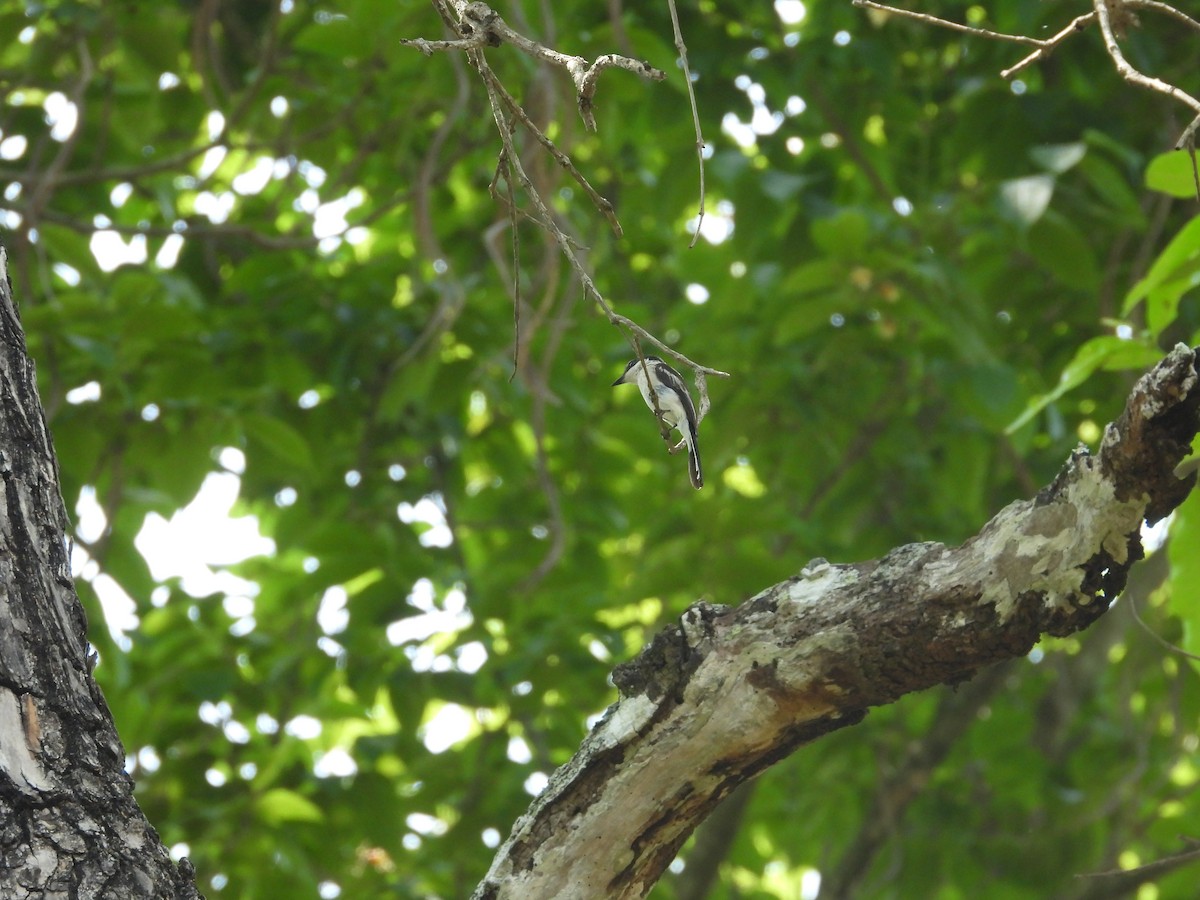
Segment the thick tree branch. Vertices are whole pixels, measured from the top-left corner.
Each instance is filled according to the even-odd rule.
[[[906,693],[971,678],[984,666],[1025,655],[1043,634],[1064,635],[1083,629],[1104,613],[1124,585],[1130,568],[1142,555],[1140,524],[1164,517],[1186,497],[1196,478],[1174,475],[1200,425],[1200,392],[1195,351],[1180,345],[1136,384],[1122,416],[1108,427],[1097,455],[1077,449],[1055,480],[1033,499],[1012,503],[957,549],[933,542],[903,546],[878,560],[844,566],[814,559],[799,574],[734,608],[697,603],[635,659],[613,672],[621,697],[517,823],[474,896],[478,898],[642,898],[694,828],[736,787],[811,740],[862,719],[870,707],[891,703]]]

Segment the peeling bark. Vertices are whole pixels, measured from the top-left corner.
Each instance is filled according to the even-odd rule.
[[[124,753],[109,711],[91,674],[84,613],[71,579],[67,513],[60,494],[57,465],[8,276],[6,252],[0,246],[0,895],[4,900],[88,898],[119,900],[147,898],[199,898],[190,864],[185,860],[177,867],[132,797],[132,781],[124,770]]]
[[[1012,503],[959,548],[933,543],[904,545],[878,560],[844,566],[814,559],[799,574],[732,608],[697,603],[635,658],[612,674],[621,695],[570,761],[556,772],[502,845],[474,898],[639,898],[647,893],[696,826],[736,787],[804,744],[862,719],[870,707],[892,703],[906,693],[971,678],[984,666],[1027,654],[1042,634],[1065,635],[1084,629],[1104,613],[1124,586],[1131,566],[1142,557],[1140,525],[1163,518],[1187,496],[1196,479],[1174,474],[1200,426],[1196,352],[1181,344],[1135,385],[1121,418],[1107,427],[1098,455],[1076,449],[1055,480],[1033,499]]]

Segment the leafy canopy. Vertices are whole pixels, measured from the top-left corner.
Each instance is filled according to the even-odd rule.
[[[700,429],[708,485],[696,493],[636,396],[608,389],[632,350],[587,300],[550,239],[527,221],[520,226],[521,342],[514,348],[511,235],[502,205],[488,195],[500,145],[482,87],[460,54],[420,55],[399,40],[441,36],[433,7],[415,2],[140,4],[53,0],[0,11],[0,162],[9,253],[70,507],[83,496],[78,556],[103,688],[125,742],[143,806],[168,843],[191,856],[210,897],[467,896],[517,814],[614,696],[606,674],[697,597],[733,604],[818,557],[850,562],[919,539],[962,541],[1007,501],[1034,493],[1078,441],[1095,444],[1137,371],[1177,339],[1195,341],[1200,238],[1178,156],[1162,156],[1182,124],[1170,102],[1122,83],[1091,32],[1006,83],[1015,48],[832,3],[682,4],[680,13],[708,148],[705,236],[687,250],[699,198],[693,129],[665,4],[506,4],[508,22],[567,53],[624,52],[669,72],[661,85],[609,70],[596,92],[598,133],[584,132],[569,79],[503,47],[487,55],[507,86],[614,206],[625,230],[619,240],[555,162],[517,134],[526,166],[580,247],[599,288],[620,312],[732,380],[710,382],[714,407]],[[794,898],[818,869],[830,884],[851,869],[861,896],[1082,896],[1076,874],[1147,862],[1178,850],[1177,835],[1200,833],[1194,797],[1200,690],[1194,671],[1138,630],[1123,605],[1081,639],[1048,642],[986,691],[917,695],[799,753],[763,777],[722,871],[723,895]],[[215,472],[239,489],[234,515],[253,516],[274,550],[233,565],[210,559],[220,578],[154,577],[135,540],[148,516],[175,515]],[[1171,551],[1135,586],[1142,615],[1163,637],[1196,649],[1198,510],[1192,502],[1171,525]],[[982,8],[946,3],[930,12],[1027,35],[1057,31],[1072,13],[1055,5],[999,0]],[[1188,79],[1188,32],[1147,16],[1125,46],[1132,62],[1169,80]],[[137,623],[111,633],[98,600],[118,588],[132,601]],[[1162,877],[1158,897],[1186,896],[1195,874]],[[215,535],[171,538],[190,559]],[[883,821],[870,814],[882,797],[904,798]]]

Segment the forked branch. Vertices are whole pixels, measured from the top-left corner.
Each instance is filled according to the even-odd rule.
[[[597,287],[578,256],[575,244],[560,226],[553,211],[526,172],[513,139],[514,129],[519,126],[529,133],[582,188],[619,237],[623,233],[612,204],[595,190],[574,164],[533,121],[491,68],[483,49],[507,44],[535,58],[567,70],[574,82],[580,113],[588,129],[595,130],[594,97],[599,74],[609,68],[625,69],[652,80],[664,80],[666,73],[642,61],[616,54],[606,54],[589,63],[586,59],[554,50],[515,31],[490,6],[478,0],[432,0],[444,22],[458,37],[445,40],[410,39],[401,42],[429,55],[436,51],[463,51],[483,81],[502,144],[497,176],[493,183],[493,196],[508,206],[514,229],[518,212],[513,208],[513,182],[520,186],[533,209],[524,214],[552,235],[577,277],[586,295],[599,307],[611,324],[622,330],[640,358],[642,354],[640,340],[647,341],[692,371],[699,396],[698,419],[702,419],[711,407],[706,376],[729,377],[728,373],[694,362],[627,317],[616,313]],[[701,216],[703,212],[703,144],[693,100],[693,118],[697,127],[697,151],[701,158]],[[498,190],[501,173],[507,183],[503,194]],[[519,278],[518,266],[514,260],[512,278]],[[676,22],[677,47],[683,48]]]
[[[455,40],[428,40],[419,38],[400,41],[402,45],[414,47],[427,55],[437,51],[480,49],[508,44],[532,57],[565,69],[570,74],[575,85],[580,114],[589,130],[595,131],[594,98],[600,72],[610,68],[624,69],[654,81],[664,80],[667,74],[646,62],[617,54],[606,54],[589,63],[585,58],[563,53],[531,39],[511,28],[498,13],[480,0],[469,2],[453,0],[453,6],[458,17],[456,27],[462,37]]]
[[[886,13],[986,39],[1021,44],[1034,47],[1033,52],[999,74],[1006,79],[1030,65],[1042,60],[1070,37],[1085,30],[1094,23],[1099,24],[1105,47],[1116,71],[1128,83],[1166,95],[1190,108],[1195,116],[1176,141],[1176,150],[1193,146],[1195,134],[1200,125],[1200,100],[1175,85],[1144,74],[1129,64],[1119,46],[1113,22],[1114,16],[1123,22],[1137,23],[1130,10],[1144,10],[1167,16],[1200,33],[1200,22],[1161,0],[1093,0],[1093,11],[1076,17],[1050,38],[1041,39],[1023,35],[1004,33],[985,28],[969,26],[924,13],[887,5],[870,0],[852,0],[853,5]]]

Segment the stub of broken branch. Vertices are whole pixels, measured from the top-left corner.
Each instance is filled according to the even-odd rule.
[[[795,576],[732,608],[698,602],[612,677],[621,697],[515,825],[474,898],[640,898],[647,893],[696,826],[736,787],[807,742],[862,719],[870,707],[893,702],[906,693],[971,678],[982,666],[1026,655],[1043,633],[1065,635],[1087,627],[1108,609],[1142,551],[1139,526],[1148,518],[1160,518],[1184,500],[1196,479],[1174,474],[1200,427],[1200,390],[1196,351],[1180,345],[1135,385],[1123,414],[1109,426],[1098,453],[1074,452],[1056,479],[1034,498],[1012,503],[959,548],[933,543],[906,545],[877,560],[844,566],[814,559]]]

